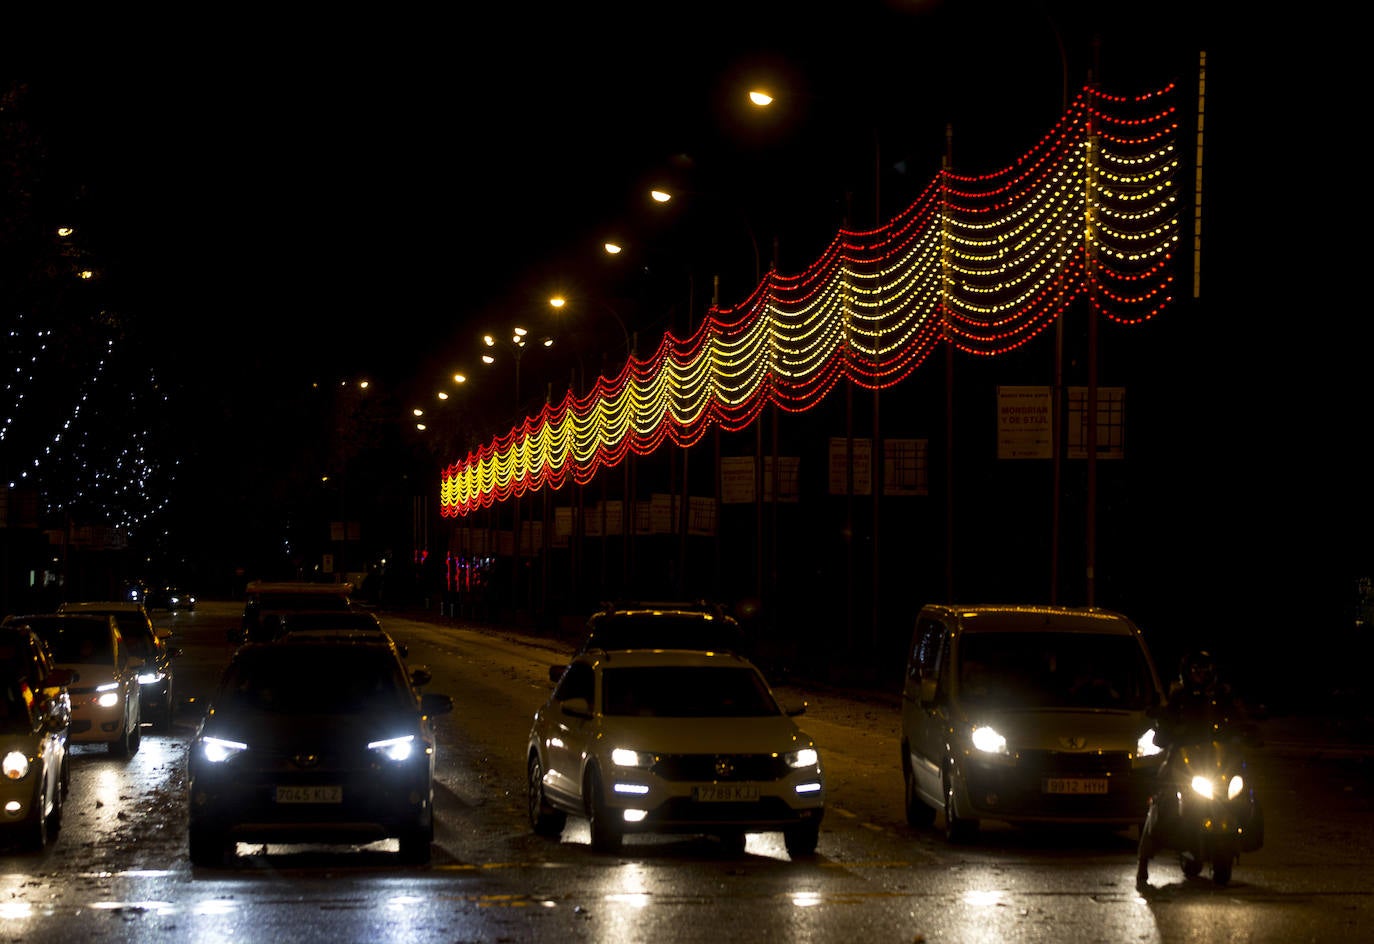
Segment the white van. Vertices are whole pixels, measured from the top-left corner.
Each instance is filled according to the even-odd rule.
[[[1153,724],[1146,712],[1164,703],[1164,690],[1140,630],[1124,615],[1100,609],[1010,605],[982,606],[927,605],[919,613],[908,656],[902,704],[902,760],[907,821],[915,827],[932,825],[937,811],[943,812],[945,836],[952,842],[971,839],[984,819],[1019,825],[1058,823],[1123,828],[1142,824],[1163,754],[1154,744]]]

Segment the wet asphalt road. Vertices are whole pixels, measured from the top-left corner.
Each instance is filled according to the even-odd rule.
[[[990,824],[972,846],[950,847],[932,830],[911,830],[902,819],[895,698],[796,686],[779,693],[810,702],[802,724],[819,742],[827,769],[829,805],[817,857],[792,863],[775,835],[751,836],[744,856],[735,858],[707,839],[635,837],[613,857],[592,854],[583,823],[572,819],[560,843],[531,834],[524,813],[523,748],[531,714],[548,692],[547,669],[567,652],[562,644],[383,614],[387,625],[436,676],[429,690],[452,693],[458,708],[439,722],[436,846],[430,867],[401,867],[387,842],[364,847],[241,847],[235,868],[193,870],[185,856],[185,750],[206,695],[230,651],[224,632],[238,618],[234,604],[205,603],[193,614],[154,617],[176,631],[181,709],[172,733],[145,732],[140,751],[125,762],[93,747],[74,750],[72,785],[61,835],[41,854],[0,851],[0,931],[7,940],[248,941],[725,941],[1277,941],[1374,939],[1374,797],[1369,746],[1340,739],[1311,719],[1273,719],[1254,763],[1267,801],[1266,847],[1242,858],[1229,887],[1185,878],[1166,857],[1156,861],[1153,889],[1142,895],[1134,888],[1134,835],[1027,834]]]

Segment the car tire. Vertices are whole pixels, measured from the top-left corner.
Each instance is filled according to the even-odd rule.
[[[33,852],[43,851],[49,839],[49,828],[43,793],[44,778],[40,775],[37,779],[29,817],[24,821],[20,843],[25,850]]]
[[[47,837],[48,841],[54,841],[58,838],[63,824],[64,804],[64,791],[59,777],[59,782],[55,784],[52,803],[52,810],[48,817],[47,826]]]
[[[231,850],[226,834],[220,829],[191,822],[188,828],[188,852],[191,863],[196,866],[209,867],[222,867],[229,861]]]
[[[796,859],[814,856],[818,844],[820,823],[816,820],[790,827],[784,830],[784,843],[790,857]]]
[[[973,839],[980,827],[977,819],[959,817],[957,813],[954,796],[953,778],[948,768],[943,779],[945,832],[945,837],[948,842],[954,844],[966,843]]]
[[[916,828],[927,828],[933,825],[936,810],[919,797],[916,787],[916,776],[905,759],[904,753],[903,769],[904,779],[904,802],[906,819],[909,826]]]
[[[547,801],[543,787],[543,769],[537,754],[532,751],[527,766],[528,800],[528,814],[531,827],[537,835],[552,838],[560,837],[566,822],[566,814],[552,807]]]
[[[747,833],[742,830],[725,830],[717,834],[717,838],[726,854],[735,857],[743,855],[747,844]]]
[[[587,774],[585,790],[585,802],[590,831],[591,847],[598,852],[615,852],[621,847],[622,834],[613,821],[611,812],[605,807],[601,777],[594,766]]]
[[[398,857],[401,862],[408,865],[423,865],[431,862],[433,833],[432,829],[417,828],[402,833],[398,838]]]

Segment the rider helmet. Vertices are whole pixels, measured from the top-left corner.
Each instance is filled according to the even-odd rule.
[[[1206,689],[1215,682],[1216,676],[1215,664],[1210,652],[1206,650],[1197,650],[1185,656],[1180,665],[1181,682],[1195,689]]]

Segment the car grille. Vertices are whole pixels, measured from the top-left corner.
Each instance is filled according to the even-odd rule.
[[[769,754],[661,754],[652,769],[657,776],[668,781],[692,781],[715,782],[742,781],[770,781],[778,779],[786,773],[786,765],[781,756]]]

